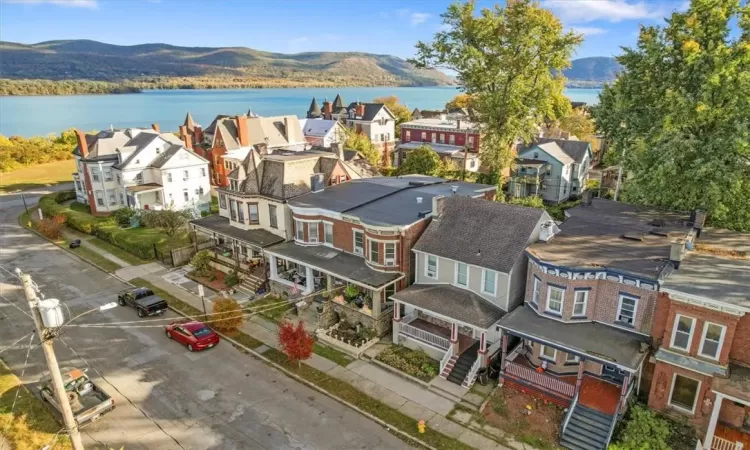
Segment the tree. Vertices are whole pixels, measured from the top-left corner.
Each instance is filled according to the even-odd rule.
[[[278,337],[280,346],[282,351],[287,357],[290,362],[297,362],[299,368],[301,361],[309,358],[313,355],[314,339],[305,329],[301,321],[295,326],[291,322],[285,321],[280,325]]]
[[[142,218],[144,226],[151,228],[161,228],[169,237],[173,237],[177,232],[181,228],[186,224],[189,217],[188,211],[179,211],[171,209],[167,209],[163,210],[149,210],[144,212]]]
[[[667,442],[671,433],[669,424],[652,411],[639,404],[633,404],[630,409],[630,416],[621,435],[616,443],[613,444],[609,447],[614,450],[624,449],[641,450],[666,450],[670,448]]]
[[[545,137],[560,138],[564,132],[576,137],[580,140],[590,142],[593,146],[595,143],[595,135],[596,131],[594,122],[586,109],[582,108],[577,108],[572,110],[563,117],[556,121],[549,123],[545,132]]]
[[[687,12],[674,12],[663,28],[658,26],[642,27],[636,48],[626,48],[618,60],[625,69],[612,86],[606,87],[600,96],[600,105],[593,110],[598,128],[612,144],[610,162],[622,163],[628,174],[622,197],[626,201],[683,210],[706,208],[712,225],[750,232],[750,146],[750,113],[750,6],[741,6],[739,0],[693,0]],[[735,21],[739,30],[734,38],[732,28]]]
[[[571,32],[565,33],[561,22],[549,11],[542,9],[534,0],[515,0],[505,5],[483,10],[476,16],[474,1],[451,4],[441,18],[449,30],[436,33],[431,43],[418,42],[417,57],[410,61],[419,67],[438,67],[456,70],[463,91],[472,97],[472,119],[482,126],[481,154],[483,164],[496,173],[509,166],[514,157],[514,142],[518,137],[529,143],[544,119],[562,117],[570,108],[570,102],[563,94],[565,80],[560,71],[570,66],[570,57],[576,46],[582,42],[581,36]]]
[[[463,93],[457,95],[451,100],[445,104],[445,109],[450,110],[456,108],[465,108],[469,109],[471,106],[471,95]]]
[[[195,254],[191,260],[190,265],[195,269],[196,275],[201,276],[208,276],[212,272],[212,268],[210,264],[211,258],[211,253],[207,250],[202,250]]]
[[[396,138],[400,138],[400,127],[401,123],[410,121],[412,117],[411,111],[404,105],[400,103],[398,97],[394,96],[388,96],[384,97],[378,97],[373,100],[374,103],[384,103],[392,113],[396,116],[395,133]]]
[[[370,140],[369,137],[362,133],[358,133],[352,129],[344,128],[345,131],[344,148],[347,149],[355,150],[361,153],[366,160],[375,167],[380,167],[382,164],[382,157],[381,153]]]
[[[234,332],[243,324],[244,318],[241,307],[237,301],[231,298],[221,298],[214,301],[213,308],[213,328],[223,332]]]
[[[434,176],[438,176],[441,168],[441,161],[439,155],[427,145],[421,145],[421,146],[408,152],[405,160],[398,168],[398,175],[414,174],[418,174]]]

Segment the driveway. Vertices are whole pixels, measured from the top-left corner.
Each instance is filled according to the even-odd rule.
[[[85,446],[93,448],[160,449],[398,449],[409,447],[378,425],[340,404],[270,368],[264,363],[241,353],[225,342],[204,353],[192,353],[163,335],[164,320],[152,319],[138,320],[134,309],[120,307],[100,313],[91,314],[73,323],[119,323],[113,328],[68,327],[54,345],[61,366],[90,367],[89,375],[114,397],[117,406],[113,412],[83,430]],[[127,286],[115,278],[96,269],[18,226],[16,217],[24,208],[19,196],[0,196],[0,267],[11,271],[17,267],[29,273],[46,296],[60,299],[75,314],[115,300],[117,292]],[[0,268],[0,349],[32,331],[31,321],[17,280]],[[23,382],[35,383],[45,372],[43,355],[39,349],[33,349],[27,362],[25,343],[2,353],[2,358],[18,376],[24,371]]]

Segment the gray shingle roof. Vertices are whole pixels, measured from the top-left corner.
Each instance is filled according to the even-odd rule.
[[[536,144],[544,144],[553,142],[578,164],[582,163],[591,146],[589,142],[585,141],[560,139],[544,138],[538,138]]]
[[[372,121],[384,107],[387,110],[392,117],[393,115],[384,104],[378,103],[359,103],[365,105],[364,113],[362,117],[356,120]],[[350,110],[356,109],[357,103],[355,102],[348,105],[347,111],[352,111]]]
[[[495,305],[472,292],[449,285],[431,285],[415,284],[390,296],[395,300],[423,309],[431,311],[483,329],[487,329],[503,317],[504,311]]]
[[[508,274],[522,254],[542,220],[551,220],[543,209],[532,208],[458,196],[446,197],[442,215],[432,221],[413,249]]]
[[[278,243],[283,242],[284,238],[276,235],[266,230],[262,229],[244,230],[231,225],[228,219],[215,214],[203,218],[189,221],[191,223],[202,228],[220,233],[259,247],[266,247]]]
[[[167,150],[159,154],[149,165],[149,166],[157,168],[161,168],[165,164],[177,153],[184,147],[176,144],[171,144],[167,149]]]
[[[317,102],[314,96],[311,103],[311,104],[307,112],[307,116],[308,118],[319,117],[321,116],[321,112],[320,108],[317,103]]]

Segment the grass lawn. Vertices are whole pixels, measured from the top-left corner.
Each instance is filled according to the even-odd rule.
[[[49,444],[50,448],[63,449],[70,449],[71,445],[67,436],[59,435],[53,439],[54,435],[63,427],[55,419],[53,415],[38,398],[33,395],[22,385],[20,381],[2,361],[0,361],[0,430],[12,449],[20,450],[37,450]],[[11,409],[16,395],[18,395],[12,416]]]
[[[256,301],[251,302],[245,309],[250,312],[261,310],[260,315],[265,318],[275,323],[280,323],[285,314],[293,307],[292,301],[287,304],[279,304],[285,300],[280,297],[272,295]],[[275,307],[265,306],[267,305],[276,305]],[[271,308],[265,310],[264,307]]]
[[[56,241],[55,244],[65,250],[77,255],[83,259],[95,264],[111,274],[122,267],[118,264],[93,251],[82,246],[74,249],[68,249],[68,241]]]
[[[72,158],[71,160],[53,162],[26,167],[15,171],[0,174],[0,193],[7,193],[20,191],[38,187],[47,186],[61,183],[72,182],[72,173],[76,171],[75,162]]]
[[[90,244],[108,252],[115,256],[132,265],[139,265],[147,263],[148,261],[142,259],[130,253],[99,238],[95,238],[86,240],[86,245]]]
[[[347,355],[340,351],[328,346],[319,343],[315,343],[312,351],[316,354],[336,363],[341,366],[346,366],[353,361],[353,358]]]

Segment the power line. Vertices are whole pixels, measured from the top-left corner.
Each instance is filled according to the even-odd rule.
[[[13,421],[13,413],[20,391],[24,388],[22,384],[22,379],[23,379],[32,347],[32,343],[35,335],[32,332],[29,340],[27,352],[25,361],[19,379],[19,385],[16,391],[15,395],[10,412],[10,420],[3,433],[6,436],[8,429]],[[0,444],[0,450],[4,447],[4,440],[1,446]]]
[[[14,346],[19,342],[24,339],[31,334],[32,334],[36,331],[34,330],[28,334],[18,339],[18,340],[7,346],[1,350],[0,349],[0,354],[1,354],[6,350]]]

